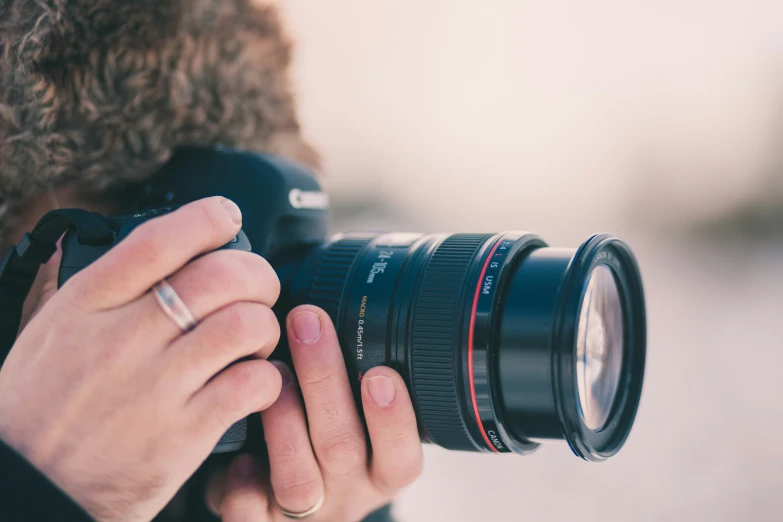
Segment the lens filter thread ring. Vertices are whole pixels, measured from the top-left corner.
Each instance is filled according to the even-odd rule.
[[[567,272],[563,287],[561,305],[556,315],[558,319],[554,329],[554,346],[558,347],[553,353],[555,402],[562,427],[564,437],[575,454],[589,461],[602,461],[616,454],[623,445],[628,436],[637,412],[642,388],[646,353],[646,319],[643,288],[640,273],[634,257],[627,245],[611,234],[596,234],[582,244],[575,254]],[[583,300],[585,284],[593,270],[601,264],[611,268],[619,291],[624,317],[624,349],[621,380],[611,413],[605,425],[600,430],[590,430],[582,417],[578,402],[576,375],[576,352],[575,347],[580,306]]]

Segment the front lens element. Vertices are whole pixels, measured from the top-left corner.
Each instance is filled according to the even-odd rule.
[[[623,312],[616,282],[611,269],[604,265],[599,265],[592,272],[587,283],[579,317],[576,351],[576,360],[577,384],[581,413],[586,426],[592,430],[601,430],[609,418],[619,386],[623,360]]]

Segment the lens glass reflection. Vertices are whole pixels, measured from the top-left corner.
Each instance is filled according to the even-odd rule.
[[[620,381],[623,358],[623,314],[616,282],[611,269],[603,265],[599,265],[591,272],[581,306],[576,349],[576,364],[578,393],[582,416],[587,427],[592,430],[599,430],[604,427],[610,415]]]

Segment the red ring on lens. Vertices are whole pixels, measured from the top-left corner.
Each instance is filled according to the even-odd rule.
[[[489,264],[502,241],[498,239],[487,257],[480,274],[477,283],[471,312],[468,339],[468,349],[467,353],[468,361],[468,374],[470,394],[475,418],[480,432],[488,448],[496,454],[501,452],[492,444],[487,435],[482,422],[477,401],[475,387],[473,361],[475,324],[479,297],[482,284]]]

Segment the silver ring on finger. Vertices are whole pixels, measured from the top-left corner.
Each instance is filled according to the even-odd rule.
[[[180,297],[166,279],[163,279],[151,289],[156,300],[162,309],[166,314],[180,329],[184,334],[198,326],[198,322],[191,312]]]
[[[315,505],[309,509],[305,511],[297,513],[288,511],[283,508],[278,504],[278,507],[284,516],[291,519],[304,519],[314,514],[320,510],[324,503],[325,496],[323,493]]]

